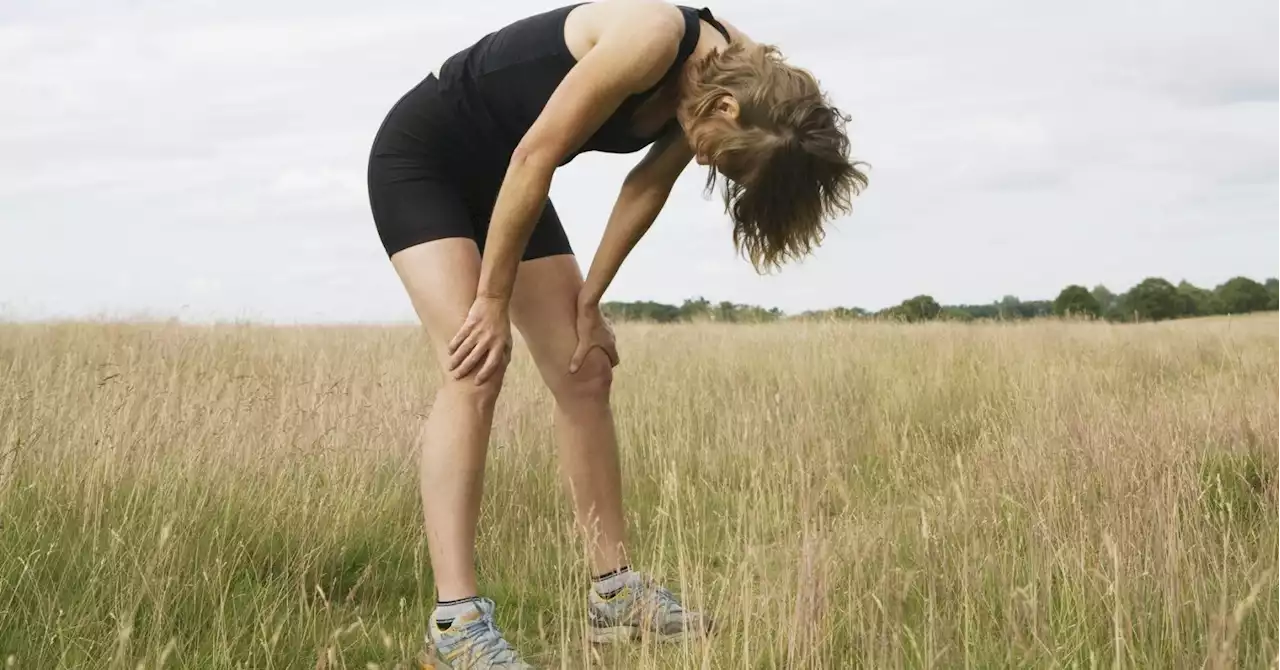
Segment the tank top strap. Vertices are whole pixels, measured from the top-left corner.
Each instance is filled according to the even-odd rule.
[[[696,9],[677,4],[685,19],[685,31],[679,46],[676,58],[659,82],[643,93],[632,96],[622,107],[627,115],[632,111],[631,104],[637,104],[667,84],[680,70],[683,65],[692,54],[697,45],[701,32],[701,21],[705,20],[719,31],[727,41],[732,42],[727,30],[713,15],[709,8]],[[678,126],[677,121],[672,118],[657,135],[665,134]]]
[[[699,40],[701,27],[700,22],[701,13],[686,7],[679,6],[685,20],[685,29],[675,59],[657,83],[635,97],[645,98],[659,90],[675,76],[693,52]]]
[[[703,7],[697,11],[697,15],[701,20],[705,20],[717,30],[724,37],[726,41],[732,43],[732,40],[728,31],[723,24],[716,19],[709,8]]]

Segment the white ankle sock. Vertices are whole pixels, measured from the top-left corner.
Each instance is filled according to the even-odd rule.
[[[478,597],[474,597],[438,603],[435,609],[435,620],[442,630],[448,628],[450,623],[456,618],[471,611],[476,607],[475,603],[478,599]]]
[[[635,574],[631,571],[629,567],[624,567],[610,573],[594,578],[592,583],[596,593],[603,597],[607,597],[615,593],[631,582],[635,578]]]

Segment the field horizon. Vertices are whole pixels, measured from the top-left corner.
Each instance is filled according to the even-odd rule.
[[[977,323],[618,324],[622,364],[613,385],[632,552],[637,567],[660,577],[720,625],[708,642],[595,649],[584,643],[586,566],[557,470],[549,395],[519,344],[499,403],[489,453],[478,553],[481,590],[498,603],[498,621],[535,666],[571,668],[1276,668],[1280,643],[1277,504],[1280,362],[1277,313],[1138,324],[1044,320]],[[422,529],[413,440],[439,379],[421,330],[402,324],[287,324],[51,320],[0,325],[0,662],[14,668],[398,668],[417,651],[434,596]]]

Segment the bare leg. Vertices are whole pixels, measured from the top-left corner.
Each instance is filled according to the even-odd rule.
[[[621,480],[614,423],[610,407],[611,366],[606,354],[594,348],[577,373],[570,375],[567,368],[576,345],[577,296],[582,283],[582,274],[573,255],[558,255],[522,262],[518,272],[511,305],[513,323],[521,332],[541,374],[556,400],[555,421],[562,473],[575,503],[577,519],[592,546],[592,567],[598,575],[626,564],[624,519],[622,509]]]
[[[455,382],[447,372],[419,437],[421,494],[430,556],[439,600],[454,600],[477,595],[475,571],[475,539],[482,492],[484,468],[494,409],[504,375],[500,372],[481,386],[471,377]],[[475,296],[481,260],[474,241],[455,237],[424,243],[398,252],[391,259],[428,334],[442,370],[448,369],[447,345],[462,324]]]

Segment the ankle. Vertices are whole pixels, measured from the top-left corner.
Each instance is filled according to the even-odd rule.
[[[480,598],[479,595],[449,600],[438,600],[434,609],[432,618],[439,630],[448,630],[456,618],[476,609]]]
[[[592,578],[592,587],[596,594],[604,598],[609,598],[615,595],[636,578],[635,574],[627,564],[617,569]]]

